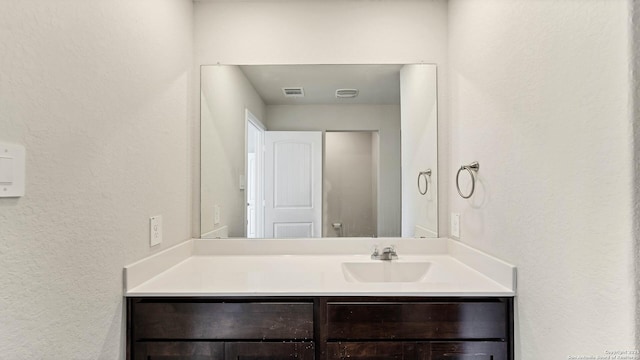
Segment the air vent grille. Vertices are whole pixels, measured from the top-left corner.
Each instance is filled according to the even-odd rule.
[[[285,87],[287,88],[282,88],[283,93],[285,97],[304,97],[304,89],[301,87]]]
[[[357,97],[359,93],[359,89],[337,89],[335,94],[336,98],[353,98]]]

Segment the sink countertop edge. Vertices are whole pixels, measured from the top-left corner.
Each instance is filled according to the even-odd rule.
[[[248,240],[244,239],[208,240],[191,239],[178,245],[125,267],[125,297],[176,297],[289,296],[377,296],[494,297],[515,296],[515,267],[469,246],[447,238],[429,239],[374,238],[370,239],[347,239],[344,247],[335,250],[335,242],[326,239],[284,240],[280,239],[266,240]],[[383,246],[393,243],[398,250],[400,257],[440,259],[451,267],[454,261],[471,270],[463,270],[473,278],[480,276],[486,280],[478,279],[482,286],[465,285],[464,281],[450,284],[440,283],[349,283],[337,279],[341,261],[367,261],[369,249],[373,243]],[[300,286],[283,285],[271,278],[251,278],[250,274],[242,274],[242,265],[234,269],[235,261],[222,271],[212,271],[223,275],[216,278],[212,276],[196,276],[199,264],[205,264],[209,261],[234,260],[260,260],[271,261],[277,256],[279,266],[288,259],[293,263],[302,259],[307,263],[309,259],[335,269],[318,272],[318,267],[306,272],[311,278],[310,285],[301,280]],[[233,274],[243,276],[241,280],[252,282],[245,286],[230,283]],[[243,252],[241,248],[258,244],[257,249],[267,250],[262,252],[253,247],[248,247],[249,251]],[[275,278],[287,274],[284,270],[273,272]],[[219,254],[211,254],[215,248],[222,249]],[[183,285],[185,279],[190,279],[190,285]],[[290,245],[295,245],[292,251]]]

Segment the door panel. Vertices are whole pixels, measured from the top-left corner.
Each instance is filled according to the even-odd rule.
[[[274,238],[304,238],[313,237],[313,232],[314,230],[313,223],[274,223],[273,230],[274,228]]]
[[[322,195],[322,132],[268,131],[265,134],[265,237],[321,237]]]

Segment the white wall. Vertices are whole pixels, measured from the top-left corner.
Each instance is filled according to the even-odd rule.
[[[0,1],[0,140],[25,145],[27,152],[26,197],[0,200],[0,355],[7,359],[124,359],[122,266],[189,238],[190,232],[190,115],[192,80],[192,3],[184,0],[160,0],[66,1]],[[149,249],[149,216],[162,214],[163,218],[164,242],[156,249]]]
[[[245,109],[249,109],[260,121],[265,122],[265,104],[238,66],[202,66],[201,71],[201,171],[201,228],[196,237],[227,225],[229,237],[245,237],[245,212],[246,196],[245,191],[239,188],[240,176],[245,174]],[[220,224],[214,224],[214,205],[220,206]]]
[[[452,0],[449,7],[451,155],[451,178],[459,165],[475,161],[480,163],[478,191],[469,201],[460,198],[451,183],[449,187],[451,210],[462,214],[461,240],[518,265],[517,330],[518,338],[517,359],[565,359],[571,355],[604,355],[605,350],[633,350],[637,335],[634,318],[634,263],[632,183],[633,141],[630,102],[629,2],[624,0],[556,1],[530,0]]]
[[[370,131],[378,131],[380,156],[379,155],[380,169],[378,200],[380,205],[378,209],[378,236],[400,236],[401,212],[400,137],[400,105],[353,105],[268,105],[266,115],[267,129],[272,131],[283,130],[299,131],[304,130],[313,130],[322,131],[326,130],[343,131],[357,130]]]
[[[401,102],[402,203],[402,237],[437,237],[438,231],[438,177],[440,173],[438,169],[438,147],[437,138],[438,130],[437,83],[435,66],[430,65],[412,64],[403,66],[400,74]],[[431,176],[421,176],[419,181],[422,190],[418,189],[418,174],[431,169]],[[426,191],[425,195],[419,192]]]
[[[372,221],[376,224],[378,224],[378,214],[380,210],[379,203],[379,198],[380,188],[379,184],[380,170],[380,136],[378,132],[374,132],[371,138],[372,164],[371,170],[372,186],[371,198],[372,202]],[[378,232],[378,226],[376,226],[376,237]]]
[[[424,1],[368,1],[347,0],[343,1],[205,2],[195,3],[195,64],[283,64],[416,63],[422,62],[438,64],[438,76],[446,77],[447,37],[447,4],[446,0]],[[446,134],[447,124],[446,90],[446,83],[442,82],[438,88],[438,100],[440,105],[439,122],[440,129]],[[193,223],[194,233],[199,233],[199,220],[200,194],[196,191],[193,198],[194,210]],[[199,190],[199,157],[195,157],[193,170],[194,188]],[[441,181],[446,181],[448,162],[441,160]],[[446,193],[440,193],[440,209],[447,212]],[[199,135],[199,119],[194,117],[194,138]],[[438,154],[440,158],[446,159],[446,148]],[[196,95],[200,92],[197,84],[193,90]],[[441,223],[440,229],[448,228]]]
[[[630,24],[632,40],[631,43],[632,79],[631,90],[632,93],[631,100],[633,107],[632,117],[633,121],[634,145],[634,166],[633,170],[634,178],[633,180],[634,188],[633,200],[635,205],[633,214],[634,224],[634,232],[635,276],[635,284],[640,284],[640,178],[640,120],[640,84],[640,2],[636,1],[632,1],[630,6],[632,16]],[[640,329],[640,286],[636,285],[636,306],[635,313],[636,329]],[[640,339],[636,339],[636,348],[640,348]]]

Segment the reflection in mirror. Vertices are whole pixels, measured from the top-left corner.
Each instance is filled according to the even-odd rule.
[[[245,237],[268,238],[342,237],[437,237],[437,121],[436,66],[424,64],[403,65],[214,65],[201,67],[201,238]]]

